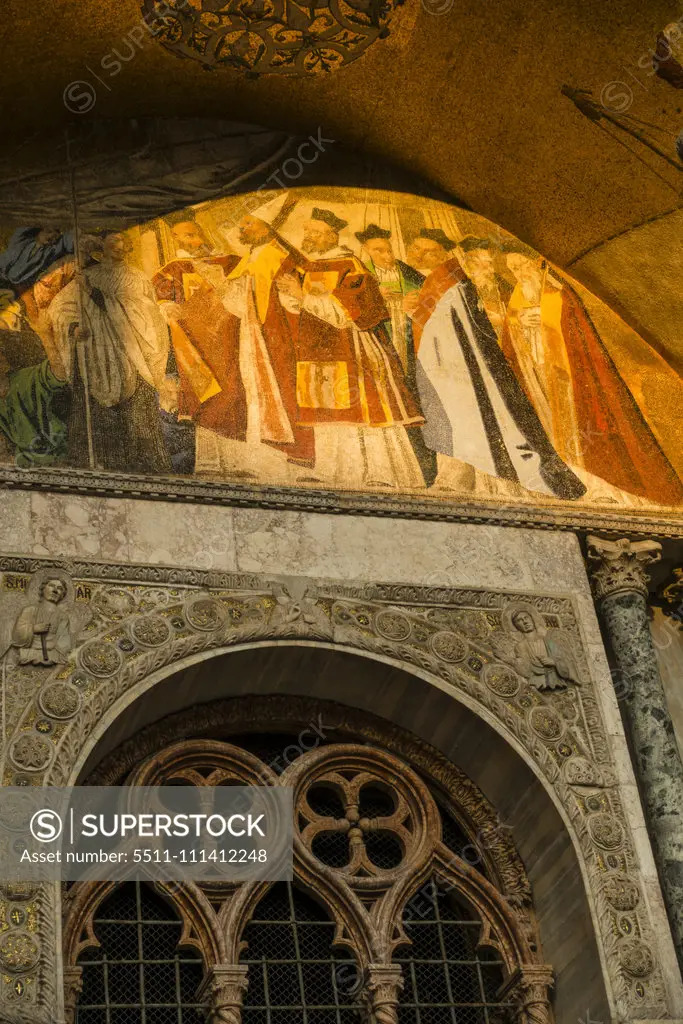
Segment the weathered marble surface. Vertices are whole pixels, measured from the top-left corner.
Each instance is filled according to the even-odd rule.
[[[614,760],[620,797],[629,823],[640,868],[644,895],[659,944],[658,952],[669,986],[672,1016],[683,1016],[683,996],[650,844],[626,746],[617,699],[602,643],[586,572],[577,539],[572,534],[486,526],[201,506],[145,501],[80,497],[56,494],[28,494],[0,491],[0,553],[5,554],[261,573],[274,576],[291,575],[359,583],[380,581],[427,586],[471,587],[529,594],[538,593],[571,595],[579,612],[579,621]]]
[[[683,757],[683,628],[666,615],[658,608],[654,608],[651,625],[653,641],[668,707],[681,756]]]
[[[603,598],[601,610],[614,652],[615,660],[622,674],[624,691],[624,707],[631,735],[635,765],[659,863],[661,876],[673,930],[678,940],[679,959],[683,961],[683,768],[658,669],[645,600],[641,593],[623,592]]]

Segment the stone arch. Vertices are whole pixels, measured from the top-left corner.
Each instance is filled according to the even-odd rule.
[[[113,566],[93,590],[91,605],[97,612],[78,638],[67,665],[53,669],[11,720],[4,782],[66,784],[93,766],[92,754],[99,739],[98,757],[163,711],[179,710],[224,694],[268,692],[279,671],[281,693],[333,697],[345,705],[381,715],[437,747],[459,764],[513,826],[534,887],[546,959],[562,964],[557,997],[562,1014],[585,1013],[586,978],[593,979],[593,1013],[662,1016],[677,996],[659,960],[649,892],[640,872],[619,773],[607,735],[602,699],[592,678],[574,604],[571,598],[412,586],[372,585],[355,587],[337,583],[288,579],[285,584],[256,576],[142,568],[134,582]],[[534,607],[537,620],[573,649],[577,678],[549,690],[513,668],[505,623],[516,606]],[[572,915],[571,933],[581,948],[569,955],[562,915]],[[567,902],[558,908],[557,893]]]
[[[421,685],[414,704],[425,707],[437,696],[433,717],[440,721],[457,715],[459,735],[470,734],[468,746],[488,749],[490,762],[499,765],[499,774],[515,780],[506,800],[487,774],[485,763],[480,763],[475,772],[487,791],[493,786],[492,801],[501,816],[514,815],[513,835],[517,835],[525,820],[529,826],[524,853],[531,860],[532,885],[545,889],[539,909],[541,940],[559,953],[567,938],[562,922],[569,914],[584,946],[576,961],[568,958],[568,968],[557,983],[558,1015],[586,1011],[581,1005],[589,992],[591,1003],[606,1014],[614,992],[609,986],[621,978],[608,976],[615,968],[613,952],[601,950],[595,905],[601,894],[584,852],[586,833],[578,835],[560,796],[539,772],[527,750],[522,758],[503,723],[496,730],[492,718],[470,701],[448,691],[441,680],[435,680],[422,668],[408,674],[386,655],[367,651],[342,651],[328,643],[297,639],[215,652],[215,657],[196,657],[179,673],[162,669],[153,681],[146,680],[139,700],[131,701],[128,694],[113,722],[102,722],[101,744],[95,745],[83,767],[97,759],[97,751],[116,746],[150,714],[157,716],[159,707],[173,707],[173,690],[184,676],[199,703],[194,712],[209,728],[215,717],[212,708],[202,702],[217,686],[229,689],[236,679],[244,680],[239,689],[254,694],[254,678],[251,670],[265,654],[268,673],[274,662],[292,656],[308,665],[311,678],[319,678],[315,658],[343,658],[347,680],[349,669],[358,670],[358,657],[366,667],[348,703],[339,688],[335,694],[345,705],[343,713],[351,716],[353,705],[383,715],[382,703],[386,709],[386,684],[379,704],[360,700],[359,690],[368,687],[379,661],[383,672],[406,686]],[[395,717],[424,741],[423,764],[434,755],[428,744],[433,734],[424,727],[411,726],[406,708]],[[546,863],[539,868],[533,864],[534,851],[544,835],[553,837],[549,859],[556,858],[555,870]],[[169,722],[165,740],[171,740],[179,724],[187,730],[187,712],[179,709],[176,723]],[[133,766],[144,751],[133,747],[121,750]],[[551,892],[557,885],[564,888],[565,905],[557,906]],[[92,782],[112,784],[114,777],[88,773]],[[253,704],[254,721],[258,723],[261,711],[257,702]],[[445,757],[438,762],[437,772],[447,772]],[[467,770],[475,753],[471,748],[465,755]],[[539,830],[530,826],[531,820],[547,823]],[[602,961],[606,967],[602,975],[595,967]],[[547,961],[553,963],[552,952],[545,952]],[[333,684],[341,689],[341,677]],[[582,981],[580,990],[576,986],[579,975]]]

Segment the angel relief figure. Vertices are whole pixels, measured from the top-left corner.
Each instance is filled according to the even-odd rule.
[[[582,680],[572,648],[572,638],[563,630],[556,628],[547,628],[537,610],[529,607],[518,606],[507,611],[503,616],[507,630],[493,635],[492,644],[495,655],[511,667],[540,691],[566,688],[569,683],[580,685]]]
[[[45,579],[39,587],[38,600],[28,605],[20,612],[15,621],[11,637],[11,646],[17,650],[18,663],[23,665],[52,666],[65,663],[72,646],[72,641],[69,616],[63,605],[67,595],[67,586],[64,580],[59,577],[51,577]]]

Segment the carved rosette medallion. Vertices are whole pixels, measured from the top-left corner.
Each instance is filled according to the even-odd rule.
[[[603,892],[608,903],[616,910],[621,913],[631,912],[635,909],[640,901],[640,892],[636,883],[626,875],[622,873],[615,873],[607,879],[603,888]]]
[[[448,663],[454,664],[464,660],[468,653],[468,646],[458,635],[450,631],[443,630],[433,634],[429,639],[429,646],[432,652],[440,659]]]
[[[36,772],[44,770],[49,765],[52,758],[53,748],[49,742],[36,733],[25,733],[17,738],[10,747],[10,756],[15,765],[26,772]]]
[[[561,717],[551,708],[544,705],[533,709],[529,714],[529,723],[533,731],[541,738],[547,741],[558,740],[564,731],[564,727]]]
[[[80,651],[80,665],[93,676],[100,678],[105,678],[115,675],[122,666],[122,656],[114,645],[105,641],[94,641],[86,644]]]
[[[38,699],[39,706],[46,716],[59,720],[68,720],[77,714],[81,705],[81,695],[78,689],[71,683],[63,681],[58,681],[49,684],[41,692]]]
[[[39,891],[39,887],[36,883],[30,882],[17,882],[7,883],[0,884],[0,895],[9,901],[14,902],[28,902],[34,898]]]
[[[165,47],[177,56],[198,62],[206,69],[228,68],[255,79],[262,75],[308,76],[327,73],[355,61],[371,45],[389,34],[389,22],[403,0],[385,0],[381,4],[363,0],[341,0],[333,5],[317,1],[310,5],[274,0],[192,0],[168,0],[161,6],[154,0],[142,0],[142,11],[149,30]]]
[[[100,588],[92,597],[92,607],[105,619],[112,621],[122,620],[132,614],[135,609],[135,599],[129,592],[121,588]]]
[[[654,960],[651,949],[640,940],[635,939],[622,944],[620,951],[620,962],[625,972],[635,978],[646,978],[651,974],[654,968]]]
[[[212,632],[216,630],[223,624],[225,617],[223,609],[218,601],[209,597],[201,597],[188,603],[185,612],[189,624],[195,629],[201,632]]]
[[[583,756],[574,756],[565,764],[565,773],[567,781],[570,785],[579,786],[594,786],[598,784],[598,776],[595,766]]]
[[[624,830],[620,822],[612,815],[605,813],[597,813],[589,816],[587,820],[588,831],[594,843],[602,849],[610,851],[620,849],[624,843]]]
[[[374,621],[375,627],[380,636],[396,642],[407,640],[411,632],[411,625],[410,621],[406,615],[400,612],[392,610],[382,610],[375,615]]]
[[[160,616],[150,616],[142,617],[134,621],[131,627],[131,633],[136,642],[142,646],[151,647],[158,647],[167,642],[171,635],[171,628],[166,619]]]
[[[36,941],[29,935],[23,932],[9,932],[0,938],[0,965],[6,970],[12,973],[22,973],[35,967],[39,959],[40,949]]]
[[[519,676],[511,669],[498,663],[493,663],[486,666],[483,675],[483,679],[486,686],[495,694],[504,699],[511,699],[517,696],[520,690],[522,682]]]

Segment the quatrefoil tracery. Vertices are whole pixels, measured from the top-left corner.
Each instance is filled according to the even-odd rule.
[[[294,785],[298,833],[303,847],[310,857],[339,873],[355,888],[389,887],[399,873],[403,875],[409,867],[416,869],[426,862],[440,836],[440,824],[436,806],[422,781],[408,769],[396,774],[394,760],[380,750],[336,745],[322,748],[300,759],[283,775],[283,781]]]

